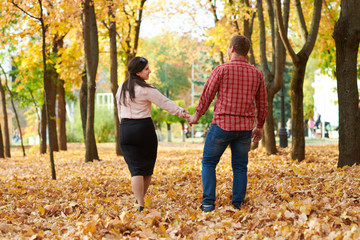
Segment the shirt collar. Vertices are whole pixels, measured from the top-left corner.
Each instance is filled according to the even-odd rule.
[[[232,58],[230,62],[236,61],[247,62],[247,59],[243,56],[238,56],[240,57],[236,57]]]

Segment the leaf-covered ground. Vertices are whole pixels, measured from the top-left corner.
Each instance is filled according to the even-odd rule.
[[[226,151],[217,169],[218,184],[216,210],[210,213],[204,213],[199,210],[201,202],[201,166],[202,144],[160,144],[158,158],[152,183],[146,199],[146,208],[141,214],[131,205],[134,201],[130,185],[128,169],[122,158],[115,155],[113,144],[99,144],[98,149],[102,161],[84,164],[84,148],[82,144],[70,144],[70,151],[55,153],[57,180],[51,180],[49,156],[35,153],[28,153],[27,157],[22,157],[19,151],[10,159],[0,159],[0,239],[190,239],[360,239],[360,166],[336,169],[338,146],[306,146],[307,159],[299,163],[290,159],[289,149],[281,149],[278,155],[268,156],[259,150],[249,152],[248,192],[245,204],[240,210],[234,210],[231,204],[232,171],[230,165],[230,150]]]

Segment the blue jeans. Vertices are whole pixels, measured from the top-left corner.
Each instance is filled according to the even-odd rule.
[[[248,154],[251,142],[252,131],[226,131],[222,129],[215,124],[212,124],[207,135],[204,147],[202,163],[203,202],[201,203],[204,205],[214,205],[215,200],[216,182],[216,173],[215,169],[223,153],[229,144],[230,145],[232,158],[231,161],[233,172],[233,197],[232,202],[235,207],[240,207],[240,205],[244,200],[246,194],[247,182],[247,174]]]

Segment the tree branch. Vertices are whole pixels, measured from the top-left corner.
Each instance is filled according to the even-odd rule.
[[[301,34],[301,36],[304,42],[305,42],[308,36],[308,33],[304,17],[301,5],[300,0],[295,0],[294,4],[295,6],[295,10],[297,17],[300,30]]]
[[[300,52],[304,52],[308,57],[312,51],[315,44],[318,33],[319,25],[321,17],[322,1],[323,0],[315,0],[314,3],[314,8],[312,17],[312,21],[310,27],[310,31],[303,48]]]
[[[276,0],[276,15],[278,23],[279,28],[279,32],[282,40],[294,63],[297,63],[299,60],[299,58],[295,53],[290,43],[286,33],[282,17],[281,8],[281,4],[280,0]]]
[[[40,18],[34,16],[27,12],[23,9],[17,4],[12,0],[11,3],[17,8],[27,15],[32,18],[40,21]]]

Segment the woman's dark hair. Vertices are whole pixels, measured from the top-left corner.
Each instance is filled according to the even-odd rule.
[[[142,57],[134,57],[130,62],[128,65],[128,70],[129,76],[127,80],[123,83],[121,91],[120,98],[125,106],[126,106],[126,94],[127,90],[129,93],[129,97],[132,102],[135,97],[135,83],[140,86],[143,87],[147,87],[152,88],[154,87],[148,84],[140,77],[135,73],[137,73],[141,72],[147,65],[148,64],[148,60],[146,58]]]

